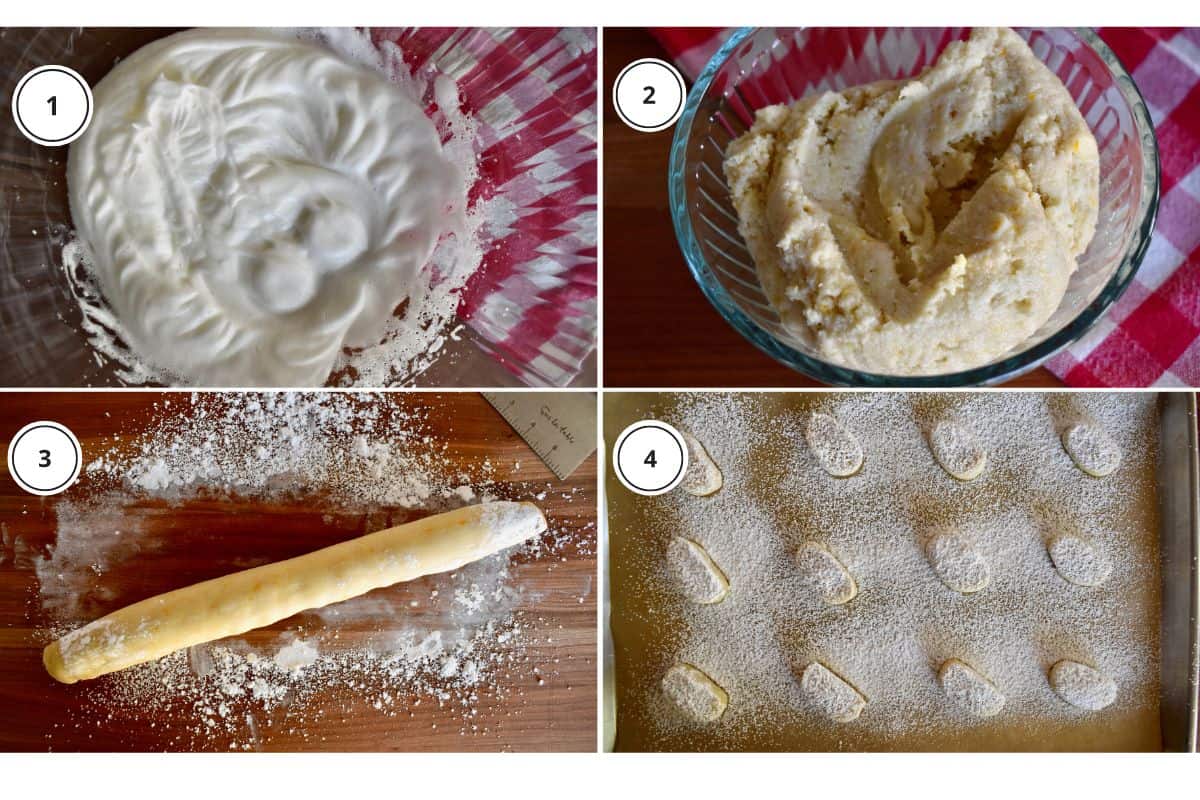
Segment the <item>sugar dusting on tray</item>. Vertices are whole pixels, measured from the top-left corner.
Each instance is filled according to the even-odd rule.
[[[976,394],[962,395],[838,394],[788,400],[750,395],[696,395],[660,411],[661,418],[686,427],[702,442],[725,475],[725,487],[708,499],[677,492],[639,504],[639,529],[622,550],[636,598],[617,607],[618,659],[634,639],[639,664],[622,696],[627,730],[642,730],[646,748],[773,749],[799,741],[820,749],[1121,749],[1154,748],[1157,735],[1159,571],[1154,483],[1157,414],[1154,396],[1134,394]],[[658,681],[677,662],[693,663],[729,692],[729,708],[718,724],[693,725],[662,695]],[[668,569],[667,549],[673,535],[699,542],[729,578],[729,596],[711,607],[688,602]],[[989,566],[992,580],[984,590],[965,595],[947,588],[932,571],[925,548],[929,538],[954,529],[967,536]],[[864,452],[863,470],[852,478],[833,478],[823,471],[803,440],[805,414],[812,411],[831,413],[858,437]],[[956,481],[940,468],[928,448],[927,431],[948,417],[969,425],[988,455],[986,470],[973,482]],[[809,663],[822,662],[859,689],[869,702],[857,721],[842,724],[823,719],[800,688],[799,675]],[[1096,666],[1119,686],[1115,703],[1100,712],[1084,712],[1067,704],[1052,691],[1047,672],[1061,658]],[[818,541],[836,555],[857,582],[859,594],[845,605],[830,606],[805,584],[794,555],[805,540]],[[1062,448],[1060,432],[1080,420],[1101,427],[1124,453],[1121,468],[1105,480],[1084,475]],[[1007,700],[999,715],[981,718],[950,702],[937,679],[938,668],[959,658],[997,686]],[[1099,586],[1076,586],[1057,573],[1046,549],[1053,537],[1069,533],[1090,541],[1111,559],[1111,572]]]
[[[427,421],[436,399],[402,405],[371,395],[273,393],[166,396],[146,427],[112,436],[83,469],[87,500],[61,498],[56,502],[57,540],[47,555],[36,562],[40,607],[56,637],[135,599],[121,596],[120,576],[154,568],[154,556],[172,556],[172,536],[190,536],[194,532],[172,530],[164,516],[177,507],[207,507],[227,497],[265,507],[301,496],[320,496],[325,523],[342,529],[349,522],[367,532],[394,524],[392,515],[436,511],[494,499],[530,500],[549,491],[548,484],[501,483],[487,458],[467,468],[448,457],[447,442],[432,434]],[[306,724],[365,703],[382,716],[409,715],[421,704],[439,707],[438,720],[464,735],[499,734],[478,720],[480,705],[511,698],[520,679],[553,680],[557,668],[544,657],[554,645],[552,625],[527,607],[534,601],[518,578],[513,555],[526,571],[538,561],[550,569],[567,555],[590,547],[571,532],[552,528],[547,534],[457,570],[301,614],[287,621],[285,633],[258,632],[202,645],[88,683],[87,703],[76,724],[104,730],[124,713],[170,718],[168,744],[172,749],[209,748],[215,740],[234,749],[256,749],[276,726],[307,738]],[[248,552],[233,569],[260,564]],[[197,540],[190,538],[185,547],[194,555]]]

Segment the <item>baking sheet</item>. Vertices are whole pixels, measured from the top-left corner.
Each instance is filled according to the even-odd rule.
[[[1197,511],[1197,458],[1195,397],[1189,393],[1163,393],[1157,402],[1160,411],[1158,472],[1156,476],[1161,525],[1160,544],[1163,561],[1161,698],[1160,705],[1161,745],[1164,750],[1196,750],[1197,625]],[[612,438],[629,422],[651,415],[650,410],[671,407],[673,395],[644,393],[609,393],[605,399],[605,437]],[[617,726],[617,672],[611,640],[611,600],[606,582],[603,597],[606,632],[604,700],[606,728],[604,742],[605,749],[627,749]],[[609,546],[607,525],[627,524],[629,518],[604,508],[603,546]],[[613,494],[624,491],[609,473],[606,486]]]
[[[1163,395],[1160,436],[1159,487],[1163,585],[1161,646],[1162,650],[1161,702],[1160,714],[1163,749],[1167,751],[1197,752],[1197,717],[1200,712],[1197,689],[1200,678],[1200,613],[1200,573],[1197,566],[1200,549],[1200,461],[1200,449],[1197,444],[1197,397],[1191,393],[1168,393]]]

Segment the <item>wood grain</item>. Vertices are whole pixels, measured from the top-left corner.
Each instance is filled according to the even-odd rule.
[[[253,750],[411,751],[457,750],[594,751],[596,744],[596,455],[592,455],[568,480],[559,481],[481,396],[470,393],[387,393],[375,401],[398,409],[427,408],[431,435],[448,443],[447,456],[465,470],[489,461],[498,484],[519,500],[536,495],[554,530],[568,539],[559,557],[514,556],[510,583],[523,589],[517,610],[529,634],[525,646],[496,652],[514,660],[496,686],[482,686],[469,725],[460,710],[402,699],[393,717],[372,708],[368,694],[343,685],[321,693],[304,708],[287,703],[258,720]],[[42,499],[22,492],[6,471],[0,486],[0,708],[0,751],[227,750],[245,740],[240,736],[190,736],[188,721],[150,708],[96,701],[114,688],[108,677],[69,686],[56,683],[41,667],[41,648],[53,638],[40,599],[36,563],[55,545],[56,507],[65,498],[78,501],[90,491],[87,476],[61,496]],[[167,590],[258,564],[290,557],[422,515],[399,508],[348,510],[327,507],[318,492],[289,501],[204,497],[178,503],[138,499],[121,512],[143,527],[139,539],[155,545],[132,555],[119,571],[96,578],[105,595],[85,598],[98,614]],[[75,393],[5,393],[0,396],[0,433],[6,442],[27,422],[49,418],[67,425],[80,438],[86,461],[116,432],[136,432],[172,392],[79,392]],[[239,638],[269,648],[286,629],[328,633],[329,625],[306,613]],[[440,578],[432,576],[374,592],[404,607],[429,598]],[[351,620],[336,628],[337,642],[349,648],[379,633],[369,621]],[[189,405],[178,395],[171,407],[184,414]],[[414,624],[433,611],[412,610]]]
[[[820,385],[763,354],[728,325],[700,292],[678,248],[669,213],[667,181],[668,156],[674,129],[652,134],[636,132],[619,121],[609,102],[612,83],[623,66],[644,57],[670,58],[644,29],[609,28],[604,31],[604,201],[604,378],[606,387],[799,387]],[[1061,386],[1061,382],[1048,370],[1039,369],[1014,379],[1009,386]]]

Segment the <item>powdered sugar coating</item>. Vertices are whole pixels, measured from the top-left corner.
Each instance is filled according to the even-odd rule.
[[[726,577],[701,546],[689,539],[682,537],[675,537],[668,546],[667,556],[668,562],[685,596],[693,602],[703,604],[717,603],[723,600],[728,593],[729,585]]]
[[[977,479],[986,467],[987,459],[986,453],[974,435],[967,427],[952,421],[943,420],[938,422],[930,432],[929,438],[930,448],[936,460],[947,473],[959,480],[967,481]]]
[[[1072,534],[1062,534],[1052,540],[1048,547],[1048,552],[1056,569],[1063,578],[1071,583],[1086,587],[1098,586],[1106,581],[1112,570],[1112,564],[1101,550],[1089,542]]]
[[[848,477],[857,473],[862,466],[863,460],[862,448],[856,436],[835,417],[829,414],[817,412],[810,415],[805,431],[805,438],[813,455],[824,470],[834,477]]]
[[[684,715],[696,722],[705,723],[715,722],[723,715],[728,703],[728,696],[726,692],[699,669],[689,664],[677,664],[668,671],[662,681],[662,687],[665,694]]]
[[[1064,431],[1062,439],[1064,448],[1081,470],[1094,477],[1104,477],[1113,473],[1121,464],[1121,450],[1109,434],[1099,425],[1084,423],[1076,423],[1071,425]]]
[[[1004,706],[1005,697],[994,684],[967,664],[957,659],[950,659],[942,665],[938,675],[939,682],[951,702],[974,716],[989,717],[998,714]]]
[[[695,496],[707,496],[719,491],[724,481],[719,467],[714,463],[701,442],[685,430],[681,432],[688,450],[689,464],[680,486],[684,491]]]
[[[831,605],[839,605],[849,602],[857,593],[857,587],[851,575],[837,558],[825,547],[818,542],[809,541],[803,543],[797,551],[797,565],[804,581],[810,589],[825,602]]]
[[[1056,663],[1052,668],[1049,675],[1049,681],[1055,692],[1065,701],[1071,705],[1087,711],[1099,711],[1111,705],[1116,698],[1118,690],[1116,683],[1109,677],[1091,666],[1070,660],[1063,660]]]
[[[941,581],[950,589],[965,594],[975,593],[985,588],[990,580],[990,569],[987,562],[968,537],[958,532],[945,532],[937,535],[931,539],[926,548],[930,564]]]
[[[866,705],[866,698],[853,686],[819,662],[813,662],[805,667],[800,682],[801,688],[811,705],[821,714],[832,721],[843,723],[854,721],[859,717]]]

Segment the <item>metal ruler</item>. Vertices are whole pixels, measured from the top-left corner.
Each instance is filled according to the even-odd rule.
[[[485,398],[550,469],[561,479],[566,479],[597,448],[597,396],[591,392],[483,392]]]

